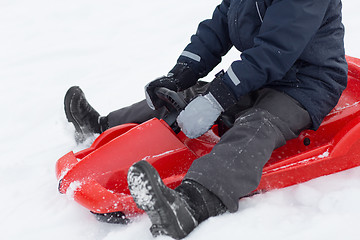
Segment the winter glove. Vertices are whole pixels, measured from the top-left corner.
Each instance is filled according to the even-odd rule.
[[[164,104],[161,99],[158,98],[155,92],[155,88],[164,87],[177,92],[182,91],[196,84],[196,83],[199,78],[198,74],[192,71],[189,66],[185,63],[177,63],[173,69],[169,72],[167,76],[164,76],[156,79],[145,86],[145,90],[146,100],[150,108],[154,109],[153,110],[161,108]]]
[[[226,111],[227,109],[236,104],[237,100],[235,96],[223,81],[223,72],[220,72],[216,77],[210,84],[209,90],[205,95],[196,97],[193,101],[191,101],[183,111],[178,115],[177,121],[179,126],[186,136],[190,138],[194,138],[198,137],[202,135],[210,129],[222,112]]]

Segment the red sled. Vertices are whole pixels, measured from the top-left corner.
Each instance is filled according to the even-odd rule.
[[[94,142],[91,147],[77,153],[69,152],[56,162],[56,175],[59,181],[59,192],[68,194],[78,203],[88,209],[97,216],[98,220],[113,223],[127,223],[131,217],[143,212],[135,205],[128,189],[127,174],[129,167],[134,163],[141,160],[146,160],[155,167],[166,185],[173,188],[179,185],[194,160],[210,152],[213,147],[219,140],[217,124],[204,135],[196,139],[189,139],[181,132],[175,133],[164,120],[153,119],[141,124],[126,124],[111,128],[100,135]],[[289,141],[283,146],[275,150],[264,168],[260,184],[254,192],[259,192],[282,188],[355,167],[360,165],[360,58],[346,57],[349,65],[348,78],[348,85],[337,105],[327,116],[317,131],[307,130],[302,132],[298,138]]]

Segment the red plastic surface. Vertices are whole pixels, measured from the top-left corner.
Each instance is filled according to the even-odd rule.
[[[95,213],[106,213],[120,211],[124,212],[127,216],[141,212],[136,206],[129,194],[126,178],[128,169],[133,163],[142,160],[147,160],[155,167],[166,184],[173,188],[179,184],[193,161],[197,158],[210,152],[212,148],[219,140],[216,126],[204,135],[196,139],[189,139],[181,132],[176,136],[166,123],[156,118],[142,124],[126,124],[110,129],[99,136],[91,147],[75,154],[71,152],[65,155],[56,162],[56,175],[59,180],[59,191],[73,196],[74,200]],[[352,57],[347,57],[349,65],[349,83],[338,104],[325,119],[320,127],[316,132],[310,130],[302,132],[298,138],[288,141],[286,145],[275,150],[270,159],[263,169],[263,175],[259,186],[256,191],[265,191],[276,188],[282,188],[309,180],[317,177],[334,173],[360,165],[360,64],[360,60]]]

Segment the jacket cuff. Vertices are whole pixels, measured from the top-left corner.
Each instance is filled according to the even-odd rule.
[[[235,95],[228,86],[227,87],[223,80],[224,72],[225,71],[222,71],[217,74],[216,75],[215,79],[211,82],[209,87],[209,91],[225,111],[237,103],[237,99]]]

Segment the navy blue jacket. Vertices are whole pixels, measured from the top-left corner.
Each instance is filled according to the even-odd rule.
[[[241,52],[240,58],[233,62],[224,76],[224,82],[238,98],[252,91],[265,87],[270,87],[286,93],[300,102],[309,113],[313,122],[313,129],[317,129],[323,119],[336,104],[347,83],[347,66],[344,49],[344,28],[341,21],[342,0],[223,0],[221,4],[216,8],[211,19],[201,22],[195,35],[192,36],[191,41],[179,58],[177,62],[185,62],[201,77],[207,75],[214,67],[220,63],[222,57],[234,46]]]

